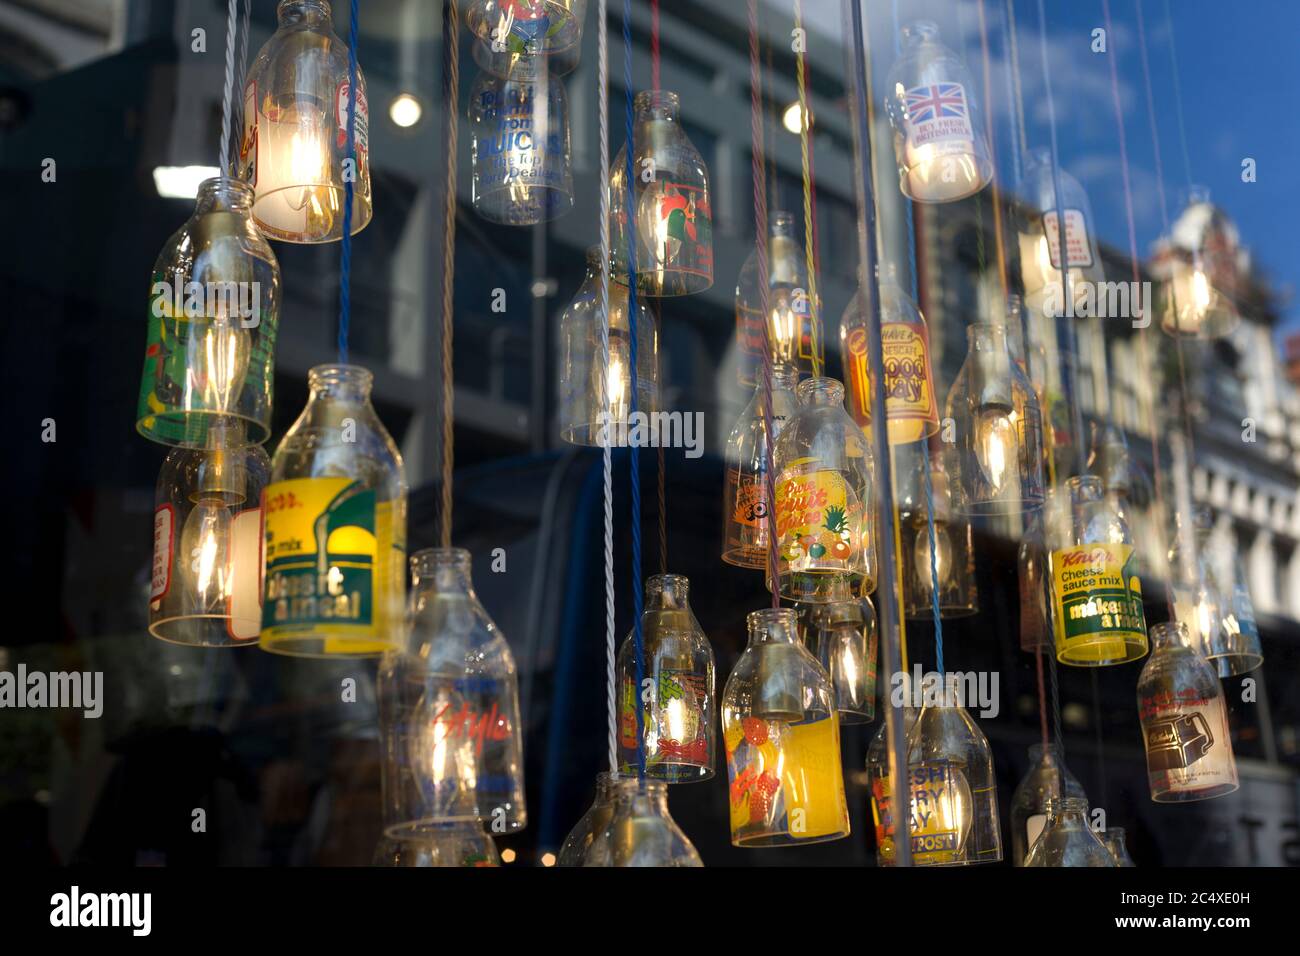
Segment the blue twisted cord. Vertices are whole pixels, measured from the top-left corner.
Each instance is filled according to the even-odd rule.
[[[630,383],[629,422],[637,407],[638,366],[636,235],[635,181],[634,174],[634,101],[632,73],[631,0],[624,0],[622,24],[624,51],[625,117],[625,173],[627,192],[626,228],[628,251],[628,299],[630,346]],[[639,468],[639,458],[636,447],[629,447],[632,551],[631,562],[633,600],[637,760],[638,778],[644,779],[646,762],[643,736],[645,717],[642,695],[642,683],[644,679],[644,652],[642,618],[643,608],[643,587],[641,577],[641,502]]]
[[[355,153],[355,125],[359,102],[357,45],[358,41],[358,0],[351,0],[348,56],[349,60],[349,79],[348,112],[346,136],[347,144],[347,158],[351,166],[351,174],[344,177],[345,200],[343,214],[343,231],[340,256],[340,282],[338,336],[338,354],[341,365],[349,361],[350,284],[352,241],[352,219],[356,170]]]

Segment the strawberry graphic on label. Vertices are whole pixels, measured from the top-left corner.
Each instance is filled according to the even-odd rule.
[[[760,746],[767,742],[769,734],[767,723],[759,718],[747,717],[742,719],[742,728],[746,739],[754,746]]]

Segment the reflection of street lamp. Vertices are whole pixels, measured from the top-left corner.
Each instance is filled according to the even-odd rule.
[[[812,115],[810,111],[805,121],[803,111],[800,103],[796,101],[787,106],[782,117],[782,122],[785,129],[791,133],[797,135],[810,128],[812,123]]]
[[[410,128],[421,120],[423,110],[419,100],[412,94],[404,92],[395,97],[389,107],[390,118],[395,125],[402,128]]]

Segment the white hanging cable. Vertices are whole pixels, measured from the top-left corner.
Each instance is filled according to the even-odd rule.
[[[598,0],[598,87],[600,168],[599,191],[599,222],[601,257],[600,308],[600,350],[602,374],[600,380],[606,386],[605,427],[602,455],[603,480],[605,597],[606,601],[607,703],[609,714],[608,745],[609,772],[613,776],[618,774],[617,731],[618,725],[616,673],[615,603],[613,557],[613,521],[611,452],[612,434],[612,412],[607,389],[609,356],[609,265],[611,258],[611,243],[608,217],[609,197],[608,68],[608,46],[606,0]]]
[[[231,127],[231,110],[234,82],[234,60],[237,8],[237,0],[228,0],[227,33],[226,38],[224,90],[222,108],[222,127],[218,167],[223,176],[227,175],[229,166],[229,151]]]

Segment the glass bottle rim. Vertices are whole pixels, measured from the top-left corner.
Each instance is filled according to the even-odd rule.
[[[628,798],[639,796],[648,796],[656,798],[666,798],[667,792],[667,785],[665,781],[653,779],[648,777],[639,777],[636,773],[615,775],[606,773],[610,778],[610,786],[617,797]]]
[[[797,393],[800,399],[807,402],[815,395],[826,396],[826,401],[819,404],[835,404],[842,401],[844,396],[844,386],[839,380],[826,376],[813,376],[798,382]]]
[[[978,320],[968,324],[967,329],[968,342],[973,342],[981,335],[987,335],[993,338],[1006,337],[1006,327],[1004,323],[984,320]]]
[[[1088,800],[1084,797],[1062,795],[1049,795],[1046,800],[1045,807],[1049,815],[1074,812],[1086,814],[1089,808]]]
[[[776,210],[771,213],[770,218],[770,230],[774,232],[777,227],[788,227],[792,228],[794,224],[794,216],[792,212],[785,210]]]
[[[689,581],[687,576],[673,573],[662,573],[649,576],[646,581],[646,592],[653,590],[659,592],[670,588],[684,594],[689,591]]]
[[[363,366],[340,363],[329,363],[312,367],[308,374],[309,386],[314,389],[342,385],[351,385],[368,392],[373,383],[373,373]]]
[[[255,195],[255,191],[252,185],[242,180],[227,176],[221,175],[203,180],[196,191],[196,201],[223,199],[240,208],[251,208]]]
[[[754,610],[745,617],[750,631],[759,630],[767,630],[770,625],[782,625],[789,629],[790,636],[793,638],[797,624],[797,616],[794,608],[768,608]]]
[[[643,113],[655,110],[664,110],[667,118],[675,118],[679,109],[680,103],[679,95],[675,92],[666,90],[642,90],[637,93],[634,99],[634,107],[637,113]]]
[[[1185,624],[1179,621],[1167,621],[1156,624],[1150,625],[1148,629],[1148,635],[1152,645],[1168,643],[1177,646],[1188,646],[1189,633]]]
[[[431,575],[440,569],[450,568],[458,570],[468,570],[471,563],[471,555],[467,549],[456,547],[429,547],[412,552],[408,560],[412,574],[421,577]]]
[[[306,20],[308,12],[314,12],[321,16],[328,21],[332,20],[332,12],[329,0],[279,0],[277,7],[277,22],[282,26],[302,20]],[[289,17],[295,14],[300,14],[300,20],[290,21]]]
[[[904,24],[899,31],[901,39],[908,45],[917,45],[928,42],[937,42],[939,31],[938,25],[933,20],[925,19],[918,19]]]

